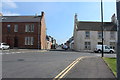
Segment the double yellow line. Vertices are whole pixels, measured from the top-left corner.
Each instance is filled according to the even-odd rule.
[[[52,80],[59,80],[65,76],[77,63],[82,59],[86,57],[80,57],[78,58],[74,61],[61,72]]]

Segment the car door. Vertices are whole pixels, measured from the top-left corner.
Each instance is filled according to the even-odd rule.
[[[109,52],[110,50],[111,49],[107,46],[105,46],[105,48],[104,52]]]

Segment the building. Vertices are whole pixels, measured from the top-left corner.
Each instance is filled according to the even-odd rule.
[[[37,16],[38,15],[32,16],[2,16],[2,42],[4,42],[10,45],[10,48],[32,48],[45,49],[47,48],[46,33],[45,17],[45,16],[44,12],[41,12],[41,15]]]
[[[102,30],[101,23],[102,22],[98,22],[82,21],[78,21],[77,16],[78,15],[75,15],[74,28],[74,50],[79,51],[87,50],[88,51],[94,51],[94,50],[96,46],[96,45],[101,44],[102,44],[102,33],[101,28]],[[110,46],[112,48],[116,49],[117,35],[117,26],[113,24],[115,23],[112,22],[104,22],[103,28],[104,27],[103,35],[104,39],[103,44],[106,45]]]
[[[52,37],[47,35],[46,37],[47,41],[47,49],[56,49],[56,45],[57,45],[56,39],[55,39]]]

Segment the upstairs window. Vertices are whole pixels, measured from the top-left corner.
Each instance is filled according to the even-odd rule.
[[[100,32],[102,31],[98,32],[98,39],[102,39],[102,32]]]
[[[25,27],[25,32],[34,32],[34,24],[26,24]]]
[[[18,32],[18,25],[16,25],[18,24],[14,25],[14,32]]]
[[[31,27],[31,32],[34,32],[34,24],[32,24]]]
[[[10,32],[11,25],[9,23],[7,26],[7,31]]]
[[[86,31],[85,34],[85,38],[90,38],[90,31]]]

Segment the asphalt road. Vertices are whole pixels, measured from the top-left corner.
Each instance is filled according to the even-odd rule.
[[[76,52],[70,51],[56,50],[58,51],[37,52],[33,51],[35,52],[29,51],[31,52],[25,52],[19,53],[21,52],[14,54],[16,53],[12,54],[5,54],[5,52],[2,56],[2,77],[5,78],[53,78],[57,75],[62,71],[70,64],[75,60],[80,57],[87,56],[97,57],[102,55],[98,54],[82,52]]]

